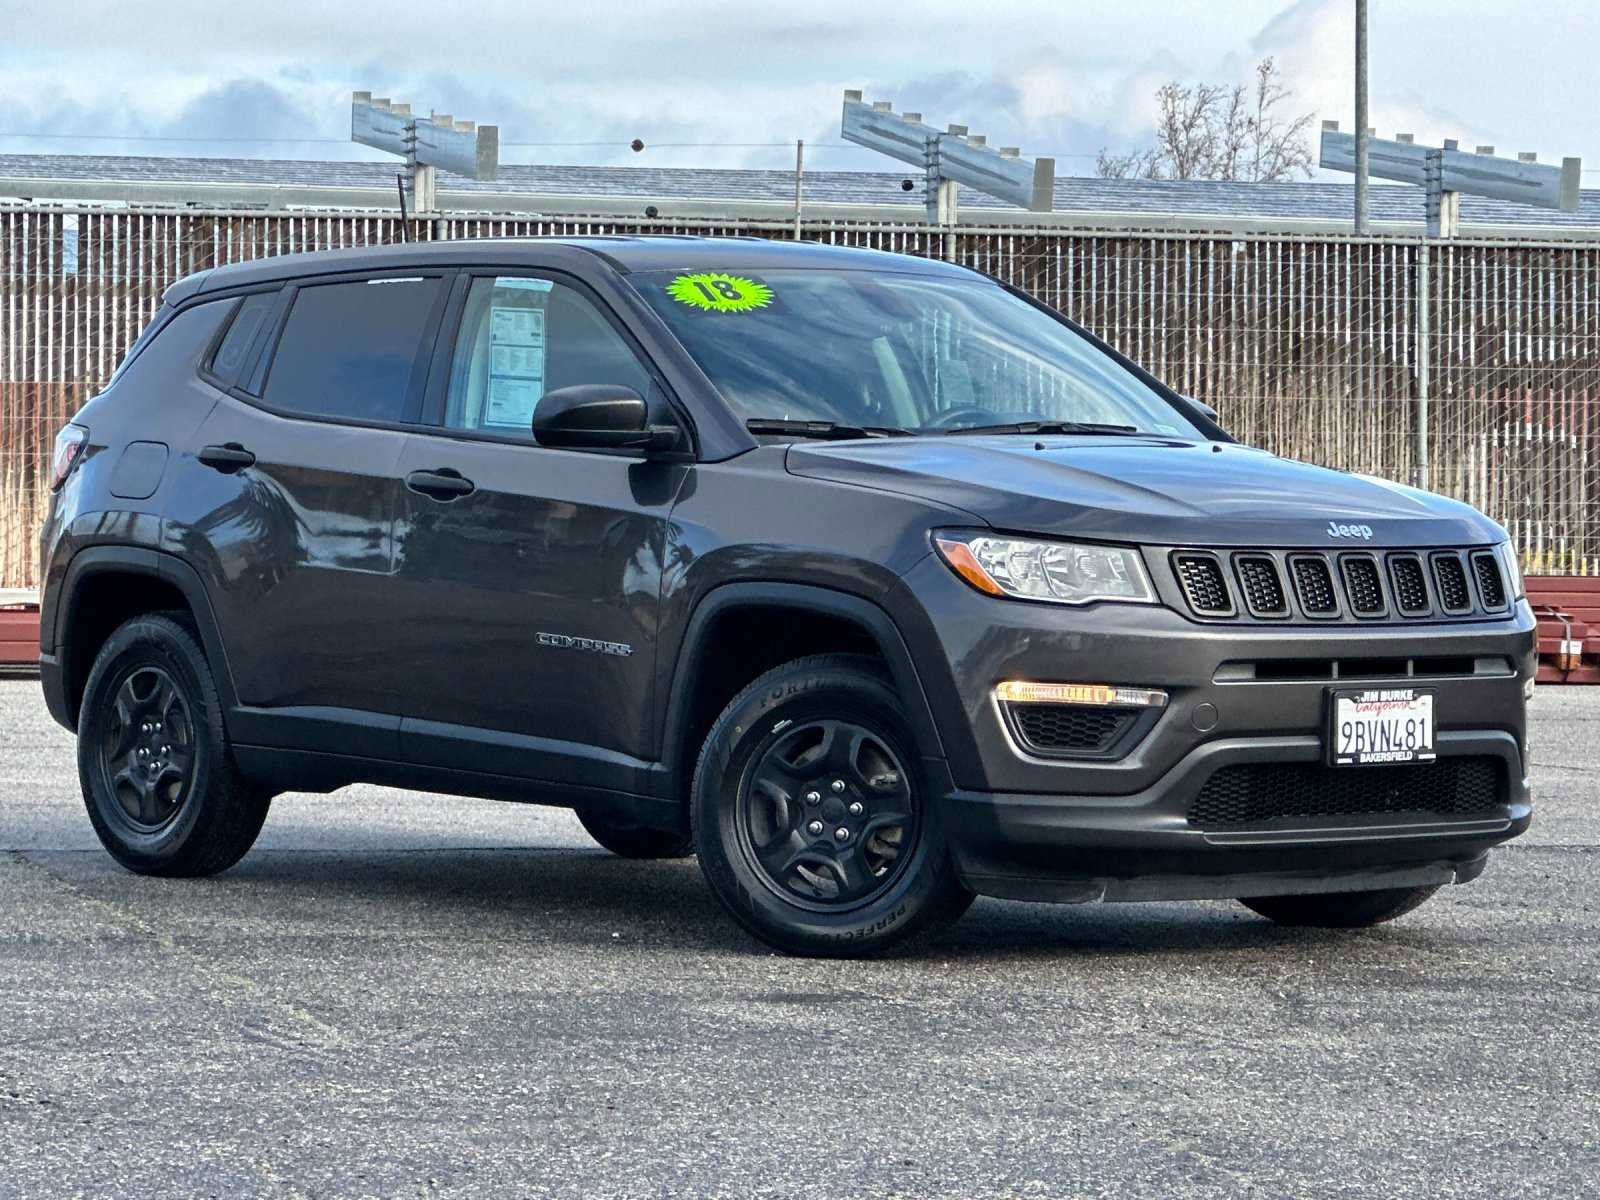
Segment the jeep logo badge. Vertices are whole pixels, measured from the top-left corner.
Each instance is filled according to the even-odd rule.
[[[1327,533],[1334,538],[1359,538],[1365,540],[1373,539],[1374,531],[1370,526],[1365,524],[1346,524],[1330,521],[1327,527]]]

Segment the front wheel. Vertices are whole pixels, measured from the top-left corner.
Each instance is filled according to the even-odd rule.
[[[736,919],[760,939],[786,952],[824,956],[879,954],[918,931],[958,917],[974,898],[957,879],[899,697],[873,659],[847,655],[823,655],[792,661],[761,676],[730,702],[710,731],[694,774],[692,812],[695,847],[710,887]]]
[[[1363,928],[1390,921],[1417,908],[1438,890],[1437,885],[1364,891],[1242,898],[1240,902],[1263,917],[1287,926],[1330,928]]]

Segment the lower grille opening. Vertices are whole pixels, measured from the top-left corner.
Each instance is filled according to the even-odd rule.
[[[1112,747],[1141,715],[1141,710],[1086,705],[1029,703],[1004,705],[1013,728],[1025,749],[1044,755],[1090,755],[1102,753]]]
[[[1490,756],[1445,757],[1428,764],[1341,768],[1305,763],[1242,764],[1220,768],[1209,777],[1189,807],[1188,822],[1201,829],[1252,829],[1288,819],[1403,814],[1468,817],[1492,815],[1506,803],[1503,763]]]

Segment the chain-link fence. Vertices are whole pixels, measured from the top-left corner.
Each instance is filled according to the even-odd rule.
[[[1531,574],[1600,572],[1600,515],[1594,502],[1594,457],[1600,437],[1600,246],[1369,239],[997,230],[948,234],[900,225],[806,223],[805,238],[953,259],[1016,284],[1094,330],[1176,388],[1215,406],[1235,436],[1289,457],[1424,485],[1479,507],[1512,529]],[[56,430],[107,378],[175,279],[213,265],[281,253],[393,242],[402,234],[395,215],[153,212],[0,206],[0,587],[37,585],[35,533],[48,493],[49,452]],[[410,220],[412,239],[646,232],[795,236],[793,224],[454,218]]]

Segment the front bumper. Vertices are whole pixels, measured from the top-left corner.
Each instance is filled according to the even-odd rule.
[[[943,742],[942,822],[961,876],[978,893],[1016,898],[1057,900],[1210,898],[1346,890],[1464,881],[1481,871],[1488,849],[1526,830],[1531,818],[1525,759],[1525,686],[1536,666],[1533,615],[1525,602],[1503,619],[1472,622],[1325,626],[1201,625],[1164,606],[1098,605],[1079,610],[984,597],[959,582],[939,563],[927,560],[902,579],[901,615]],[[1494,808],[1464,816],[1376,815],[1265,820],[1259,828],[1200,828],[1189,821],[1189,807],[1215,770],[1240,764],[1321,764],[1330,687],[1426,686],[1434,691],[1438,755],[1498,758],[1502,773]],[[1165,689],[1171,700],[1132,748],[1113,760],[1044,760],[1019,752],[993,700],[993,687],[1006,679],[1096,683]],[[1314,677],[1320,664],[1335,664],[1329,677]]]
[[[1525,831],[1531,821],[1531,805],[1520,748],[1507,732],[1453,732],[1439,735],[1439,759],[1461,754],[1502,759],[1508,788],[1504,808],[1470,817],[1380,816],[1279,820],[1251,829],[1205,830],[1190,825],[1186,810],[1209,775],[1221,767],[1245,763],[1322,762],[1321,742],[1313,737],[1219,740],[1197,748],[1155,786],[1122,797],[949,791],[940,814],[961,877],[974,892],[999,897],[1063,902],[1225,898],[1465,882],[1481,872],[1488,849]]]

